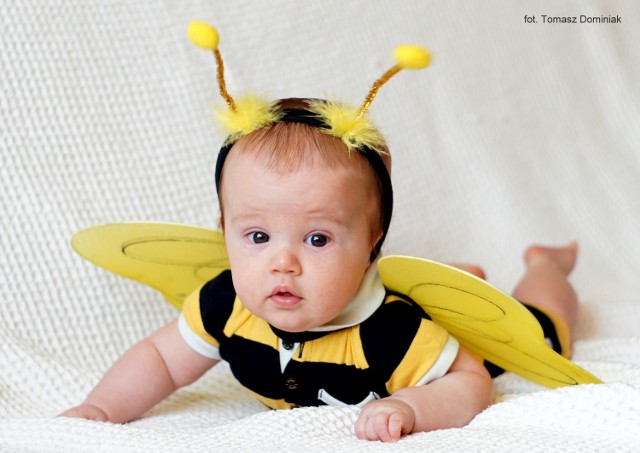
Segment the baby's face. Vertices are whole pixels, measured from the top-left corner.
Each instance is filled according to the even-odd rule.
[[[224,209],[224,228],[226,245],[230,261],[235,289],[246,308],[278,329],[293,332],[305,331],[325,324],[340,314],[356,293],[369,263],[372,246],[376,241],[371,236],[371,196],[361,181],[345,168],[330,168],[318,163],[284,174],[278,173],[250,154],[231,152],[226,160],[221,192]]]

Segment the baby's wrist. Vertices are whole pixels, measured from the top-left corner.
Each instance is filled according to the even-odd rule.
[[[410,400],[410,398],[404,395],[400,392],[393,394],[383,399],[388,401],[390,403],[396,405],[399,409],[403,409],[411,413],[414,413],[414,408]]]

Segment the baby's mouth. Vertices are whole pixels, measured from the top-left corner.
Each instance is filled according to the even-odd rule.
[[[295,293],[292,289],[284,286],[278,286],[272,290],[270,296],[270,300],[275,304],[283,308],[289,308],[295,306],[302,298]]]

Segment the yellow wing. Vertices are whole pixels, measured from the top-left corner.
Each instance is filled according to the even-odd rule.
[[[209,229],[185,225],[165,223],[122,223],[96,226],[79,231],[71,239],[72,246],[81,256],[97,265],[117,274],[140,282],[160,291],[171,304],[180,310],[184,298],[198,287],[229,267],[224,240],[223,233]]]
[[[378,267],[383,284],[390,290],[406,295],[419,304],[435,322],[447,329],[465,348],[507,370],[550,388],[585,383],[602,383],[597,378],[548,347],[544,340],[542,329],[533,315],[519,302],[481,279],[453,267],[419,258],[398,256],[388,256],[380,259]]]

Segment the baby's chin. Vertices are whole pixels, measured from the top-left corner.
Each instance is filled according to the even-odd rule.
[[[316,323],[303,322],[289,321],[281,321],[271,322],[267,321],[269,324],[279,330],[290,333],[299,333],[308,331],[320,326]]]
[[[310,331],[324,325],[331,320],[319,319],[305,319],[297,318],[294,316],[289,316],[284,319],[278,319],[266,320],[270,325],[281,331],[292,333],[298,333]]]

